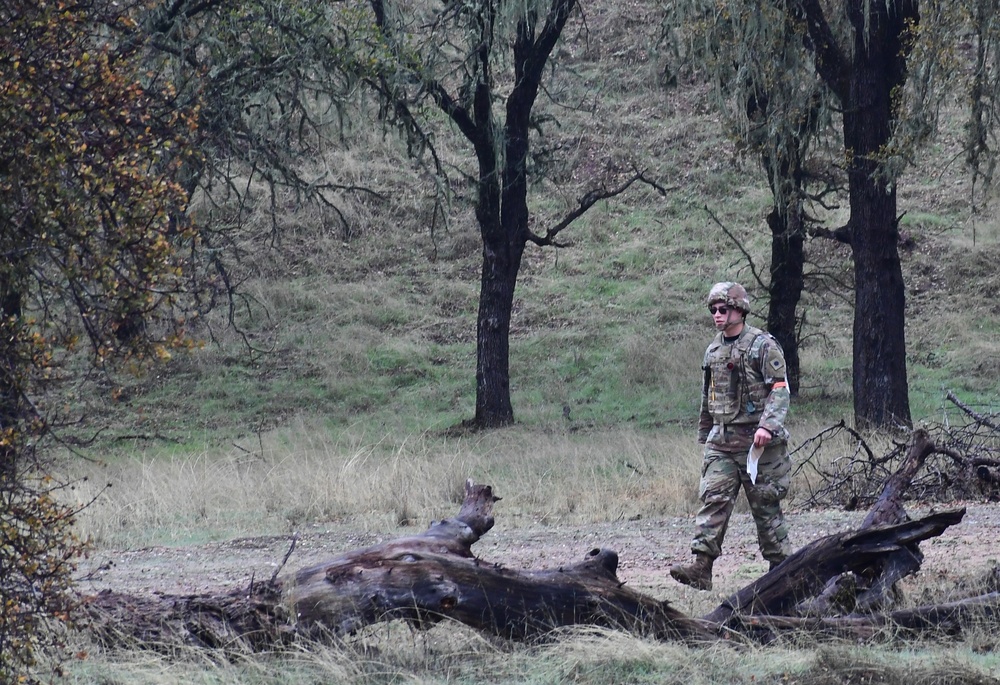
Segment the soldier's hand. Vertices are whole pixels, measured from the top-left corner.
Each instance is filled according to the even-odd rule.
[[[764,447],[771,441],[772,437],[771,432],[764,428],[758,428],[754,435],[754,445],[760,447]]]

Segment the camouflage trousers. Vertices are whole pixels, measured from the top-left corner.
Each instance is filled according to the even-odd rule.
[[[693,553],[703,553],[713,558],[719,556],[740,488],[744,488],[757,530],[759,547],[763,557],[769,561],[779,561],[791,553],[787,527],[780,503],[787,493],[791,475],[791,463],[787,453],[787,444],[782,441],[765,449],[758,463],[758,473],[755,484],[751,482],[746,470],[747,453],[726,452],[707,446],[704,454],[699,494],[702,504],[695,521],[697,532],[691,546]]]

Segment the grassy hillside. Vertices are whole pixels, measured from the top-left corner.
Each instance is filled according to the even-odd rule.
[[[697,405],[699,356],[712,332],[702,301],[712,281],[740,279],[755,298],[753,322],[761,325],[770,242],[764,221],[771,200],[755,160],[738,157],[711,108],[705,87],[692,78],[669,87],[660,82],[665,63],[652,52],[656,19],[652,6],[606,4],[588,10],[586,28],[575,24],[558,56],[561,65],[539,107],[559,120],[534,147],[547,150],[552,173],[532,190],[533,227],[541,232],[574,207],[584,190],[618,179],[636,165],[672,188],[665,198],[640,188],[596,207],[564,234],[574,245],[560,251],[529,246],[518,287],[512,334],[512,386],[516,419],[524,426],[561,425],[566,411],[579,429],[628,425],[643,429],[690,424]],[[100,409],[120,413],[119,433],[208,443],[285,426],[293,419],[310,416],[335,430],[350,426],[408,433],[444,429],[473,414],[479,243],[467,188],[456,180],[446,224],[433,227],[432,183],[404,158],[399,142],[375,126],[360,125],[353,131],[353,148],[331,152],[325,165],[382,193],[384,200],[343,197],[351,235],[318,210],[287,203],[274,234],[262,194],[257,235],[245,237],[246,256],[234,270],[244,278],[241,289],[253,299],[237,309],[237,319],[258,351],[252,355],[219,316],[204,333],[214,339],[204,348],[165,367],[131,387],[119,405]],[[997,292],[1000,230],[991,210],[974,218],[957,147],[962,122],[956,120],[899,185],[904,231],[911,402],[916,420],[940,416],[944,388],[953,388],[974,405],[996,402],[997,307],[990,294]],[[850,418],[851,320],[849,251],[818,239],[808,246],[810,261],[833,277],[813,282],[804,303],[803,391],[795,406],[795,417]],[[447,164],[471,173],[469,149],[443,121],[436,122],[440,150]],[[724,224],[742,243],[734,246],[712,217]],[[846,207],[829,215],[831,226],[842,221]]]

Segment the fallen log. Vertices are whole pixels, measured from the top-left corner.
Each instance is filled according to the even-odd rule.
[[[763,630],[774,634],[793,629],[799,637],[808,632],[809,636],[826,635],[865,641],[874,639],[881,633],[888,638],[936,635],[956,635],[975,622],[995,622],[1000,615],[1000,593],[993,592],[941,604],[921,606],[911,609],[894,611],[887,614],[865,615],[852,614],[840,617],[755,615],[744,617],[745,626],[755,630],[759,636]]]
[[[861,529],[818,539],[792,555],[776,568],[730,597],[704,618],[688,617],[668,603],[629,589],[617,577],[618,555],[610,549],[592,549],[578,564],[545,570],[517,571],[476,558],[471,547],[494,526],[492,487],[467,481],[465,500],[457,517],[435,522],[424,532],[347,553],[282,578],[277,577],[222,595],[135,597],[107,591],[87,600],[92,632],[106,645],[172,646],[179,643],[241,651],[269,650],[300,637],[341,638],[377,622],[400,619],[420,629],[448,619],[505,639],[528,640],[565,626],[588,625],[615,628],[660,639],[705,642],[736,634],[766,642],[782,630],[806,627],[868,635],[891,623],[914,632],[954,629],[978,615],[996,616],[996,598],[876,615],[869,613],[887,597],[896,581],[921,566],[919,543],[962,521],[965,509],[954,509],[910,521],[902,505],[902,494],[934,446],[925,433],[918,431],[902,467],[889,480]]]
[[[939,535],[948,527],[960,522],[965,512],[964,508],[938,513],[912,523],[903,505],[904,495],[910,484],[936,446],[926,431],[917,429],[913,435],[907,454],[897,471],[887,479],[879,496],[857,531],[822,538],[797,551],[776,568],[727,599],[705,618],[734,629],[740,625],[742,617],[753,614],[794,615],[820,615],[834,613],[860,613],[873,611],[896,602],[895,584],[902,578],[919,570],[923,560],[918,542]]]
[[[668,602],[659,601],[626,588],[616,577],[618,554],[608,549],[594,549],[578,564],[553,570],[514,571],[495,565],[436,554],[419,554],[409,551],[389,557],[376,550],[359,558],[336,560],[298,573],[287,589],[287,599],[296,610],[296,628],[305,635],[350,634],[371,623],[400,618],[419,628],[447,618],[507,639],[523,640],[538,636],[563,626],[594,625],[647,634],[662,639],[715,639],[702,624],[673,609]]]
[[[142,648],[172,651],[179,646],[218,649],[231,653],[248,653],[268,651],[291,644],[295,637],[291,615],[281,598],[280,583],[261,583],[247,590],[241,589],[222,594],[138,596],[108,591],[84,599],[85,618],[80,623],[99,643],[108,648]]]
[[[298,571],[289,578],[276,579],[221,596],[199,596],[137,598],[105,592],[89,600],[91,630],[106,644],[128,643],[185,644],[256,651],[287,643],[296,636],[343,637],[379,621],[401,619],[420,629],[448,618],[503,638],[525,641],[564,626],[587,625],[617,628],[662,639],[701,641],[718,639],[706,622],[687,616],[665,602],[631,590],[617,578],[618,555],[612,550],[594,548],[578,564],[548,570],[518,571],[476,559],[470,547],[493,527],[492,509],[496,499],[490,487],[469,481],[465,501],[457,517],[433,523],[424,533],[349,552],[327,562]]]

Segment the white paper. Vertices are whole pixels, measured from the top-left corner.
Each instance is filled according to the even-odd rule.
[[[752,483],[755,484],[758,471],[758,462],[764,450],[763,446],[752,445],[747,456],[747,472]]]

